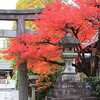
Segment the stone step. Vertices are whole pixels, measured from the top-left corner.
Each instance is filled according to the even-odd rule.
[[[61,88],[61,89],[65,88],[63,89],[68,88],[78,88],[78,89],[82,88],[86,88],[86,83],[80,82],[57,82],[54,84],[54,88]]]
[[[96,97],[86,97],[74,98],[73,97],[71,98],[66,97],[68,98],[56,98],[48,96],[46,99],[47,100],[97,100]]]
[[[60,98],[72,96],[74,97],[85,96],[87,97],[91,95],[90,90],[88,89],[77,89],[70,88],[66,89],[51,89],[49,93],[49,97],[50,96],[57,98],[59,97]]]

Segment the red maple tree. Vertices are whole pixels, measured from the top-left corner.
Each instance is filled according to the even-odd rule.
[[[46,6],[47,8],[43,11],[41,15],[35,15],[38,16],[40,20],[37,20],[34,22],[38,28],[34,34],[29,34],[27,33],[24,35],[23,36],[19,35],[20,39],[12,39],[10,45],[6,51],[3,51],[3,53],[8,53],[8,55],[4,56],[8,59],[17,59],[19,55],[22,58],[19,60],[17,60],[17,64],[21,63],[26,61],[28,65],[27,68],[33,68],[33,71],[37,73],[47,74],[48,73],[52,73],[51,69],[55,69],[55,71],[58,70],[59,66],[65,65],[62,63],[60,58],[59,56],[62,52],[63,47],[56,46],[56,44],[60,39],[66,35],[66,31],[69,29],[71,30],[71,34],[81,40],[81,44],[77,47],[78,55],[79,53],[79,58],[82,63],[79,63],[76,65],[75,66],[82,71],[88,76],[92,75],[92,74],[89,69],[90,69],[90,66],[86,66],[88,65],[86,61],[85,55],[84,55],[82,43],[87,42],[88,42],[94,38],[92,38],[95,34],[99,33],[98,29],[100,28],[100,1],[98,0],[78,0],[74,1],[74,4],[70,4],[68,5],[64,4],[59,1],[57,1],[51,4],[46,4]],[[24,41],[24,43],[20,42],[23,41]],[[95,70],[94,74],[96,72]],[[25,46],[24,44],[25,42]]]

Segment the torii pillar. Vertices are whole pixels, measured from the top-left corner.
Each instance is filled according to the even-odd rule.
[[[28,99],[28,94],[27,90],[28,92],[28,87],[27,74],[27,62],[24,62],[18,66],[18,82],[19,96],[19,100],[28,100],[27,97]],[[25,20],[23,19],[18,19],[17,22],[17,33],[21,33],[19,34],[24,35],[25,31]],[[17,58],[20,59],[20,58],[21,57]],[[23,87],[22,88],[22,86],[23,86]]]

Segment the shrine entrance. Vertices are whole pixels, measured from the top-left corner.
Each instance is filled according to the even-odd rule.
[[[22,10],[0,10],[0,20],[16,21],[17,23],[17,29],[13,31],[9,30],[0,30],[0,37],[7,38],[17,37],[16,38],[18,37],[16,33],[20,33],[22,35],[26,32],[25,29],[25,21],[32,21],[38,19],[35,15],[36,14],[41,14],[44,9],[43,7],[42,9],[38,9]],[[18,68],[18,82],[19,96],[19,100],[28,100],[28,89],[27,74],[27,65],[26,67],[27,62],[23,62],[25,63],[20,64]],[[20,59],[19,57],[18,59]]]

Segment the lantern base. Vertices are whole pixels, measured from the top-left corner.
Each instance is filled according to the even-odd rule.
[[[80,76],[76,74],[65,74],[61,75],[58,79],[58,81],[67,82],[80,82]]]
[[[66,66],[63,72],[61,73],[64,74],[76,74],[75,67],[74,67],[70,65],[71,66]]]

